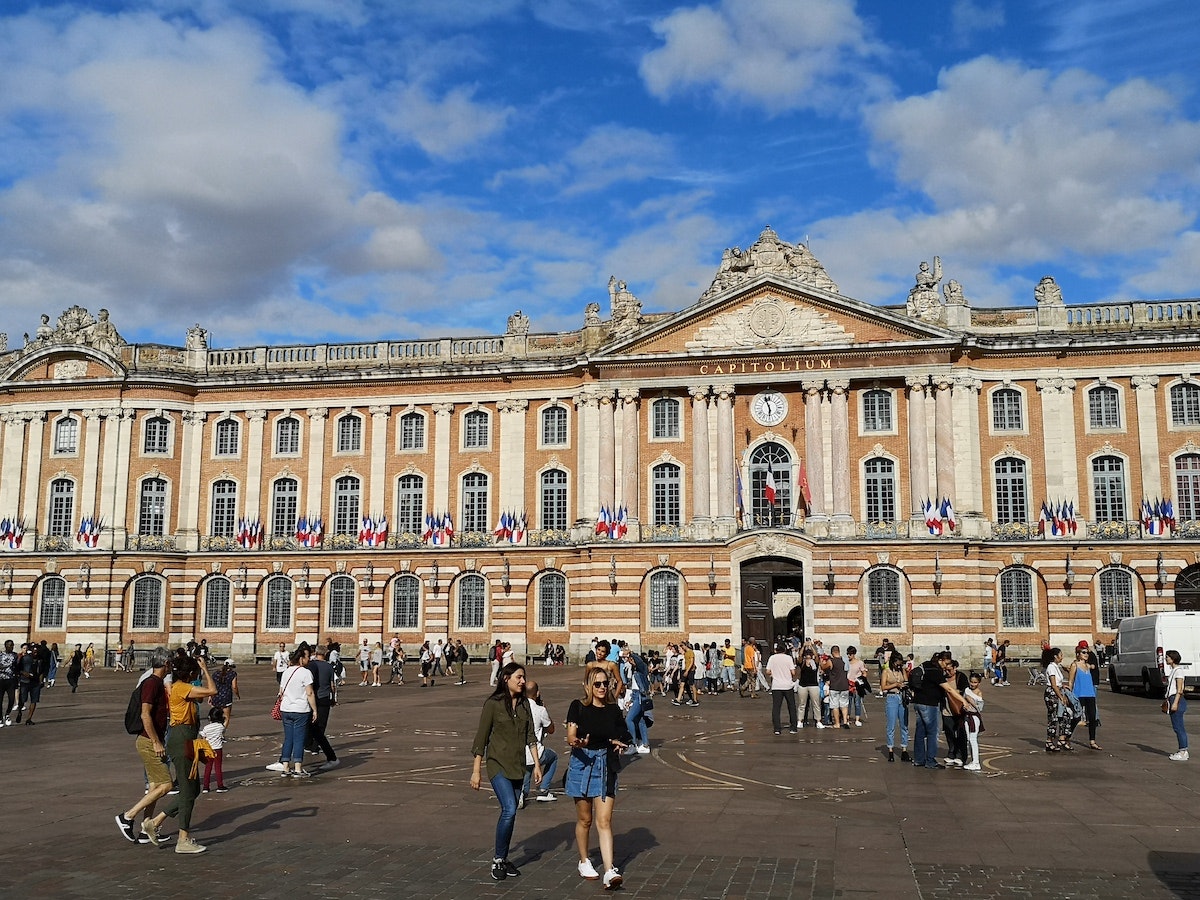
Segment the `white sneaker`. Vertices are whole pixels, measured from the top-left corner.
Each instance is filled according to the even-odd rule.
[[[823,723],[818,721],[815,726],[819,729],[823,729],[830,726],[827,726],[823,724]]]
[[[854,723],[855,727],[862,727],[862,723],[861,721],[857,721]]]
[[[981,765],[977,763],[971,762],[962,767],[966,770],[973,771],[981,771]]]
[[[651,753],[651,748],[647,745],[637,745],[636,752],[643,755]]]
[[[590,880],[597,880],[601,877],[589,859],[578,862],[578,870],[581,877]]]
[[[963,765],[962,761],[958,759],[954,758],[944,758],[944,764],[948,767],[962,767]]]
[[[604,889],[609,889],[618,887],[622,883],[623,878],[615,867],[609,869],[604,873],[603,880]]]
[[[550,791],[543,792],[545,793],[540,793],[536,798],[538,802],[553,802],[557,800],[556,796]]]
[[[287,772],[287,766],[281,762],[276,762],[266,766],[265,768],[270,771],[281,772]]]
[[[1189,761],[1189,752],[1186,748],[1170,755],[1169,758],[1174,761]]]

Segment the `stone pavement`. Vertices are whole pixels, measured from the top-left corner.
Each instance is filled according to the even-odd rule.
[[[698,709],[677,708],[658,700],[652,755],[635,759],[622,774],[613,827],[626,896],[651,898],[1002,897],[1143,898],[1200,897],[1200,761],[1171,763],[1174,737],[1155,700],[1106,693],[1100,698],[1102,750],[1047,756],[1041,749],[1045,717],[1040,688],[1011,686],[986,690],[985,772],[919,770],[884,758],[882,701],[872,699],[865,728],[772,735],[767,698],[707,697]],[[605,892],[575,873],[572,802],[536,803],[519,813],[512,857],[523,875],[497,883],[488,876],[497,805],[488,790],[469,790],[470,745],[487,685],[484,666],[471,666],[468,685],[358,687],[353,672],[329,724],[343,766],[311,780],[282,779],[264,769],[280,750],[281,727],[268,717],[276,682],[267,666],[244,666],[225,767],[231,791],[200,796],[192,830],[209,852],[186,857],[122,840],[112,819],[142,791],[142,773],[121,719],[135,676],[101,671],[71,695],[64,682],[44,692],[35,727],[0,728],[3,842],[0,857],[6,893],[32,897],[142,897],[165,892],[230,897],[353,896],[356,900],[413,895],[426,898],[595,897]],[[559,724],[579,681],[580,669],[531,667]],[[561,732],[550,743],[562,751]]]

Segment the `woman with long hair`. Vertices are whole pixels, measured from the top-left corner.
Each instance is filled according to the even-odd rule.
[[[1044,692],[1044,700],[1047,712],[1046,741],[1046,752],[1073,751],[1070,739],[1079,720],[1075,715],[1073,706],[1067,694],[1065,673],[1062,668],[1062,653],[1060,648],[1052,647],[1043,650],[1041,657],[1047,680],[1047,686]]]
[[[1185,687],[1184,674],[1181,670],[1182,657],[1178,650],[1168,650],[1165,655],[1167,663],[1172,667],[1167,674],[1166,699],[1166,707],[1178,744],[1178,750],[1168,757],[1174,761],[1189,761],[1188,738],[1183,716],[1187,710],[1187,701],[1184,695]]]
[[[308,777],[312,774],[303,768],[302,764],[309,723],[316,721],[318,715],[312,671],[308,668],[309,652],[307,644],[302,644],[289,655],[289,665],[282,675],[279,694],[281,698],[280,707],[283,719],[284,739],[279,762],[269,765],[268,769],[279,772],[282,777]]]
[[[525,693],[526,675],[523,665],[509,663],[499,670],[496,688],[484,703],[472,749],[474,764],[469,786],[477,791],[481,788],[483,763],[486,758],[488,778],[501,808],[496,828],[491,878],[498,881],[521,875],[519,871],[508,859],[509,851],[526,770],[526,748],[530,749],[534,760],[531,779],[533,783],[541,783],[542,773],[533,716]]]
[[[1095,669],[1090,664],[1088,649],[1086,643],[1082,643],[1076,650],[1076,657],[1068,672],[1068,687],[1081,704],[1085,714],[1089,735],[1089,747],[1094,750],[1103,749],[1096,741],[1096,730],[1100,723],[1098,714]]]
[[[620,756],[633,740],[618,706],[610,673],[598,667],[586,669],[583,698],[572,701],[566,717],[567,743],[571,750],[566,779],[566,792],[575,802],[577,818],[575,833],[580,860],[578,866],[580,876],[591,881],[600,878],[590,859],[589,848],[590,830],[595,821],[604,869],[603,882],[606,889],[617,888],[623,880],[615,864],[612,817],[617,789],[617,771]]]
[[[904,702],[904,692],[908,685],[908,675],[905,669],[905,658],[898,652],[893,650],[890,654],[887,664],[881,675],[880,687],[885,696],[887,755],[888,762],[894,762],[895,735],[896,725],[900,724],[901,742],[901,760],[906,763],[911,759],[907,749],[909,741],[909,708]]]

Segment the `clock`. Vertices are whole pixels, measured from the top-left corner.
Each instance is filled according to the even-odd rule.
[[[754,420],[761,425],[770,427],[780,424],[786,417],[788,410],[788,401],[780,392],[769,390],[758,394],[751,400],[750,411]]]

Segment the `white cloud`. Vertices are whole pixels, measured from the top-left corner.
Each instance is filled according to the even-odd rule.
[[[398,88],[395,99],[394,113],[384,119],[396,133],[410,138],[433,158],[457,158],[502,131],[513,112],[511,107],[485,104],[474,101],[475,88],[460,85],[452,88],[439,98],[434,98],[423,84],[410,84]]]
[[[880,52],[855,11],[853,0],[723,0],[718,4],[676,10],[654,24],[654,30],[663,40],[662,46],[645,54],[639,69],[649,91],[663,101],[690,90],[710,92],[719,103],[747,103],[774,112],[803,108],[830,108],[852,82],[860,89],[877,90],[882,83],[866,74],[862,61]]]
[[[964,41],[978,32],[1001,28],[1005,22],[1004,6],[998,2],[975,2],[975,0],[955,0],[951,8],[951,29],[958,40]]]

